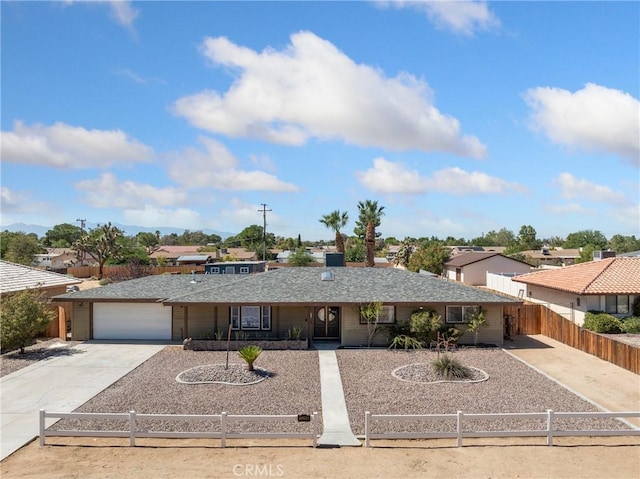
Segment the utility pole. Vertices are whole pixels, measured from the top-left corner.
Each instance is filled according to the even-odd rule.
[[[80,223],[81,233],[81,239],[84,235],[84,230],[86,222],[86,219],[77,219],[76,221]],[[78,253],[78,257],[80,261],[81,266],[84,266],[84,258],[85,256],[83,251],[79,251]]]
[[[263,213],[263,261],[266,261],[266,224],[267,226],[266,217],[266,213],[272,211],[271,209],[267,209],[267,204],[263,203],[261,203],[262,209],[258,210],[258,211]]]

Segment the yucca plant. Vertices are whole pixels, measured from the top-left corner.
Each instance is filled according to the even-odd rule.
[[[446,354],[443,354],[431,363],[433,368],[434,372],[444,379],[450,380],[455,379],[463,379],[471,377],[472,373],[470,369],[463,365],[456,359]]]
[[[238,355],[247,362],[248,367],[248,371],[254,371],[254,363],[262,352],[262,348],[256,345],[248,345],[243,347],[238,351]]]

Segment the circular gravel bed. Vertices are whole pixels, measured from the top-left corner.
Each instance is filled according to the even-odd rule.
[[[214,364],[194,367],[180,373],[176,378],[177,382],[185,384],[211,384],[250,385],[255,384],[268,378],[270,374],[267,370],[260,368],[255,368],[250,372],[244,364],[224,364]]]
[[[392,376],[400,380],[421,383],[472,383],[485,381],[490,377],[487,373],[477,368],[467,366],[471,373],[469,377],[457,379],[444,379],[433,370],[431,364],[423,363],[416,363],[398,367],[392,371]]]

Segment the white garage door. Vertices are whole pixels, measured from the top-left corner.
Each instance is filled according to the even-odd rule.
[[[156,340],[171,340],[171,326],[172,308],[161,304],[133,303],[93,303],[93,339],[133,339]]]

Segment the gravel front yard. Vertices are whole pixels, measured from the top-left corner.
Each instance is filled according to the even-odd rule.
[[[272,415],[308,414],[321,410],[320,378],[317,352],[308,350],[300,351],[263,351],[255,363],[255,367],[266,369],[271,375],[266,379],[255,384],[241,386],[225,384],[183,384],[175,380],[179,374],[193,367],[226,363],[226,352],[208,351],[187,351],[178,346],[169,346],[83,405],[75,412],[94,412],[127,413],[132,410],[142,414],[209,414]],[[233,425],[229,430],[246,431],[282,431],[309,432],[309,423],[289,423],[247,422]],[[144,420],[139,420],[143,429],[174,431],[204,430],[219,431],[219,424],[215,422],[193,424]],[[52,427],[62,429],[79,427],[98,430],[128,428],[124,422],[112,421],[93,421],[61,420]],[[229,364],[247,364],[232,350],[229,354]]]
[[[82,342],[78,341],[64,341],[55,337],[54,339],[37,340],[36,343],[25,348],[25,353],[20,355],[19,350],[13,351],[0,355],[0,377],[3,377],[42,360],[59,356],[74,354],[72,347]]]
[[[410,364],[424,364],[425,369],[437,353],[429,351],[341,350],[336,351],[353,432],[360,435],[364,433],[364,414],[366,410],[380,414],[421,414],[454,413],[458,410],[469,413],[545,412],[548,408],[557,411],[597,411],[596,407],[499,349],[480,349],[466,348],[452,354],[465,365],[480,369],[489,375],[489,380],[473,383],[426,383],[402,381],[392,376],[393,369]],[[76,410],[80,412],[127,412],[167,414],[218,414],[224,411],[230,414],[309,414],[315,411],[321,412],[320,376],[317,351],[264,351],[256,362],[256,367],[268,370],[270,377],[255,384],[238,386],[223,384],[181,384],[175,380],[179,374],[193,367],[225,363],[226,352],[186,351],[171,345]],[[443,422],[391,422],[379,425],[375,430],[402,431],[454,431],[455,421]],[[535,419],[505,421],[475,421],[468,429],[484,430],[499,429],[544,429],[544,420]],[[236,423],[230,430],[269,432],[283,431],[292,432],[311,431],[307,423],[246,423]],[[217,422],[192,424],[163,421],[141,420],[142,429],[179,431],[196,430],[220,431]],[[556,422],[559,429],[625,429],[624,425],[616,420],[596,419],[563,419]],[[125,430],[126,422],[62,420],[53,429],[82,428],[100,430],[110,429]],[[244,364],[235,352],[230,352],[230,363]]]
[[[432,351],[340,350],[337,353],[349,415],[354,433],[364,435],[364,415],[367,410],[374,414],[449,414],[460,410],[466,413],[502,413],[545,412],[548,408],[558,412],[579,412],[598,411],[596,407],[497,348],[487,349],[464,348],[451,354],[464,365],[480,369],[490,375],[487,381],[471,383],[439,383],[433,384],[401,381],[391,376],[391,370],[407,364],[422,363],[426,369],[438,353]],[[378,423],[377,431],[455,431],[455,420],[446,422],[398,422]],[[469,429],[482,430],[515,429],[543,429],[546,421],[537,419],[511,420],[485,421],[475,420]],[[617,420],[597,419],[558,419],[555,424],[561,429],[591,428],[624,429],[624,425]]]

